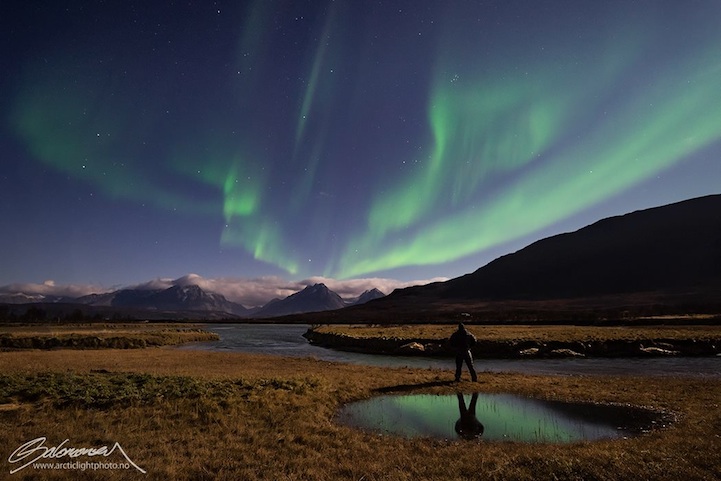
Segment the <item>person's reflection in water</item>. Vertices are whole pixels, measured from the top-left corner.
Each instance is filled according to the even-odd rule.
[[[465,401],[463,394],[457,393],[460,417],[455,424],[455,432],[463,439],[472,440],[481,437],[484,431],[484,426],[476,417],[476,405],[478,398],[478,393],[473,393],[468,408],[466,408]]]

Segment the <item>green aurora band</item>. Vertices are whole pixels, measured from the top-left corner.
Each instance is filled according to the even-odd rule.
[[[354,217],[354,232],[336,238],[320,268],[326,276],[348,278],[410,266],[438,264],[463,258],[537,232],[624,191],[680,163],[721,139],[721,66],[717,54],[721,38],[716,32],[694,55],[673,58],[642,81],[631,82],[656,38],[630,34],[631,29],[620,29],[573,64],[563,38],[549,37],[549,49],[560,53],[539,59],[520,55],[491,66],[473,62],[473,46],[459,47],[466,39],[454,37],[450,28],[433,61],[429,61],[430,76],[425,129],[419,142],[428,156],[412,170],[370,179],[364,207],[341,214]],[[134,96],[133,85],[145,83],[143,78],[128,80],[112,72],[64,55],[28,65],[8,120],[35,160],[67,176],[88,183],[109,197],[166,210],[222,218],[221,245],[239,247],[256,259],[296,274],[320,274],[305,267],[309,255],[296,242],[301,235],[290,221],[310,204],[313,213],[312,193],[329,160],[327,143],[334,133],[333,105],[343,93],[329,70],[344,57],[341,23],[347,11],[331,8],[314,24],[319,34],[300,63],[307,80],[288,94],[294,109],[284,125],[274,126],[286,150],[274,151],[241,124],[228,135],[232,115],[196,125],[193,138],[165,147],[153,141],[158,128],[167,124],[162,106],[143,107],[123,100]],[[240,29],[235,66],[243,75],[234,85],[236,107],[252,111],[261,110],[253,102],[264,81],[263,73],[271,58],[272,5],[259,1],[252,3]],[[321,227],[304,239],[309,244],[328,235],[331,218],[314,223]],[[291,177],[296,182],[281,191],[276,180]],[[163,85],[151,84],[150,96],[162,97]],[[141,159],[155,158],[152,170]]]
[[[439,264],[467,256],[538,231],[618,193],[678,163],[721,138],[721,85],[716,79],[721,68],[714,49],[681,65],[674,65],[631,96],[629,101],[595,119],[592,128],[568,142],[563,136],[578,120],[588,116],[588,99],[607,96],[643,54],[638,42],[611,51],[625,53],[594,65],[583,65],[572,81],[548,77],[540,65],[526,77],[530,80],[495,82],[491,79],[479,78],[468,86],[459,86],[454,82],[437,82],[429,106],[429,121],[433,134],[433,152],[425,169],[385,195],[378,195],[369,212],[367,230],[351,242],[340,262],[340,277],[349,277],[411,265]],[[494,180],[515,173],[513,182],[496,192]],[[486,191],[493,193],[487,198],[478,195]],[[436,221],[427,220],[435,212]]]

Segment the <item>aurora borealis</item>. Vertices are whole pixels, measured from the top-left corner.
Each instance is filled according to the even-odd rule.
[[[1,283],[45,280],[110,284],[198,272],[208,277],[319,276],[341,279],[380,276],[404,279],[459,276],[539,238],[574,229],[605,217],[719,191],[721,139],[721,3],[715,0],[669,1],[403,1],[258,1],[106,2],[2,2],[2,60],[8,71],[0,82],[3,221]]]

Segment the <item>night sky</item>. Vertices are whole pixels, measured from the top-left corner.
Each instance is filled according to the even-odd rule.
[[[0,114],[0,219],[0,286],[25,283],[52,287],[72,285],[106,289],[196,274],[208,283],[270,281],[295,285],[309,280],[383,279],[386,284],[459,276],[541,238],[576,229],[605,217],[721,191],[721,1],[711,0],[428,1],[424,0],[92,1],[3,1],[0,7]],[[247,304],[258,300],[235,295]]]

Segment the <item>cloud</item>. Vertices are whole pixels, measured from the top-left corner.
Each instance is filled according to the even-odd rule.
[[[274,298],[284,298],[314,284],[322,283],[345,299],[357,297],[365,291],[375,288],[387,295],[396,289],[448,280],[445,278],[436,278],[424,280],[405,281],[383,278],[370,278],[342,280],[318,276],[296,281],[289,281],[280,277],[270,276],[255,278],[205,278],[197,274],[191,273],[178,278],[158,278],[141,283],[124,287],[128,289],[157,290],[178,286],[196,285],[205,291],[219,293],[228,299],[248,307],[262,306]],[[44,295],[78,297],[89,294],[110,292],[119,288],[107,288],[91,285],[81,285],[77,284],[59,285],[49,279],[41,284],[12,284],[0,287],[0,293],[22,293],[33,296]]]
[[[322,283],[345,299],[357,297],[366,291],[375,288],[388,295],[395,289],[427,284],[433,282],[444,281],[448,278],[436,278],[425,280],[404,281],[382,278],[372,278],[345,280],[339,280],[318,276],[308,278],[298,281],[289,282],[277,277],[267,277],[256,279],[243,280],[239,279],[221,279],[215,280],[215,291],[223,293],[230,299],[248,306],[262,305],[274,298],[284,298],[311,285]]]
[[[191,273],[176,279],[166,278],[159,278],[136,285],[128,286],[128,288],[153,290],[158,289],[166,289],[170,287],[196,285],[204,290],[221,294],[231,301],[240,303],[247,307],[253,307],[263,305],[274,298],[284,298],[303,288],[302,285],[299,289],[297,283],[289,282],[279,277],[264,277],[248,279],[242,278],[205,278],[197,274]]]
[[[229,300],[240,303],[247,307],[261,306],[275,298],[284,298],[314,284],[322,283],[345,299],[357,297],[365,291],[375,288],[387,294],[396,289],[448,280],[447,278],[436,278],[424,280],[402,281],[383,278],[371,278],[344,280],[339,280],[318,276],[296,281],[289,281],[280,277],[270,276],[255,278],[205,278],[199,275],[191,273],[176,279],[160,278],[130,287],[138,289],[158,289],[179,286],[197,285],[204,290],[221,294]]]
[[[114,290],[114,288],[105,288],[100,286],[87,284],[57,284],[52,280],[45,280],[42,284],[30,283],[16,283],[0,286],[0,293],[9,294],[21,293],[30,296],[55,296],[78,297],[95,293],[104,293]]]

